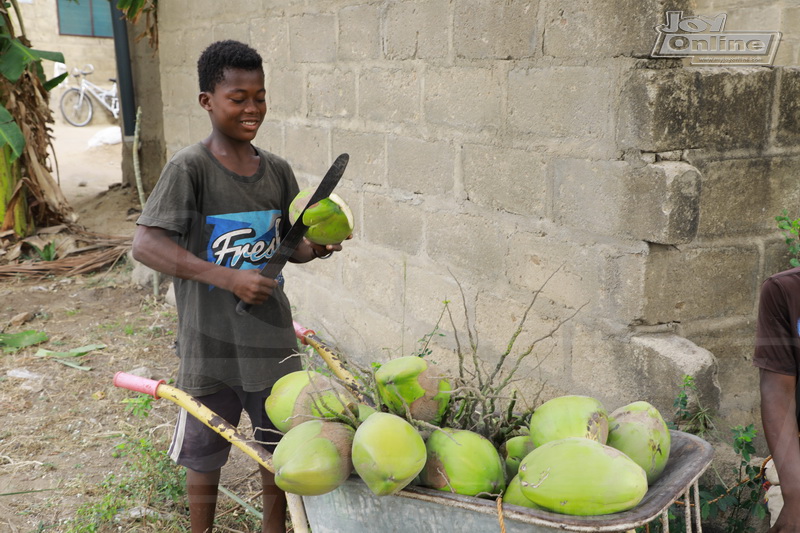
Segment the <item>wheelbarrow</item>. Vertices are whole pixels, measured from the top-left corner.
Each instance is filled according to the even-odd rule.
[[[713,449],[709,443],[691,434],[672,430],[670,458],[664,471],[657,481],[651,485],[643,500],[633,510],[609,515],[583,517],[566,515],[502,504],[502,498],[495,501],[412,486],[407,487],[395,495],[376,497],[357,476],[353,476],[334,491],[320,496],[299,496],[287,493],[289,513],[296,533],[308,532],[309,524],[314,533],[370,533],[376,531],[383,533],[449,533],[497,531],[501,533],[544,533],[558,531],[589,532],[628,532],[660,518],[663,532],[669,533],[668,512],[673,503],[682,499],[687,533],[701,530],[698,480],[712,462]],[[233,426],[185,392],[158,381],[119,372],[114,376],[114,386],[172,400],[268,470],[274,472],[271,454],[243,435]],[[362,397],[356,381],[344,368],[337,354],[310,330],[294,323],[296,335],[305,344],[312,346],[338,377],[348,384],[357,396]],[[692,529],[692,506],[696,530]]]

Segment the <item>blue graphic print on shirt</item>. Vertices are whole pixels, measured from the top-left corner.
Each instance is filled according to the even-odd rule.
[[[258,268],[266,262],[280,244],[277,229],[280,225],[281,213],[278,209],[268,211],[253,211],[210,216],[206,217],[206,223],[213,227],[207,246],[207,260],[219,265],[239,269],[249,269]],[[284,279],[280,275],[278,281],[282,283]]]

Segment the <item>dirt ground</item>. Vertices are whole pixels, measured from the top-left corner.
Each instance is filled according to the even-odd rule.
[[[72,517],[77,507],[101,490],[100,483],[112,473],[123,474],[124,461],[113,457],[114,448],[131,435],[148,437],[161,443],[169,437],[177,407],[166,400],[154,402],[149,418],[134,417],[122,401],[137,395],[111,385],[114,372],[131,370],[156,379],[173,377],[178,363],[173,350],[176,311],[160,297],[131,283],[131,267],[123,262],[109,271],[68,278],[22,279],[0,282],[0,332],[11,333],[33,330],[46,333],[48,341],[14,352],[0,351],[0,532],[62,531],[59,523]],[[88,230],[115,235],[132,235],[134,226],[132,211],[140,205],[135,189],[120,187],[121,143],[90,148],[87,142],[109,125],[78,127],[55,125],[55,146],[62,189]],[[73,361],[91,370],[80,370],[63,364],[50,357],[36,356],[40,348],[61,352],[95,343],[105,346]],[[229,487],[255,472],[256,464],[235,449],[228,475]],[[118,531],[140,531],[136,525],[120,525]],[[31,318],[23,323],[14,322],[15,317],[28,312]]]

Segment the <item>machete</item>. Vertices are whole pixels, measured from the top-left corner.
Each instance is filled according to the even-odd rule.
[[[308,208],[319,201],[329,197],[341,178],[349,161],[349,155],[345,153],[338,156],[308,201],[305,207],[280,243],[278,248],[260,269],[260,275],[274,279],[278,276],[288,260],[293,254],[309,227],[303,223],[303,216]],[[241,315],[248,311],[251,305],[239,300],[235,311]]]

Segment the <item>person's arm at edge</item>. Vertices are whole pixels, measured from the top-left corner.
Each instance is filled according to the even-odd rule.
[[[169,231],[159,227],[138,225],[134,236],[132,250],[134,259],[157,271],[171,276],[215,286],[233,293],[240,299],[249,304],[261,304],[271,295],[272,291],[277,285],[277,281],[260,276],[257,270],[241,270],[224,267],[204,260],[194,255],[173,240]]]
[[[784,506],[779,517],[769,533],[790,532],[800,532],[800,440],[798,440],[798,425],[796,415],[796,406],[795,391],[797,384],[797,377],[760,369],[761,416],[766,440],[773,457],[780,482],[781,490],[784,500]]]

